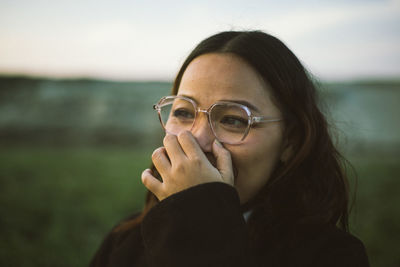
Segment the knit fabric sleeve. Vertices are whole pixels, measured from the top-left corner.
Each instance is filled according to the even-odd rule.
[[[172,195],[158,203],[144,218],[142,225],[142,233],[147,261],[151,267],[170,266],[178,267],[182,266],[205,266],[214,267],[228,266],[232,267],[239,266],[254,266],[250,261],[248,246],[248,241],[245,222],[240,209],[240,203],[237,191],[234,187],[220,182],[214,182],[198,185]]]

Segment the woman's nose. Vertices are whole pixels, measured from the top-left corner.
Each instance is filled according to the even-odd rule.
[[[193,135],[197,140],[203,152],[212,152],[212,145],[214,141],[215,137],[211,129],[211,127],[208,121],[208,116],[207,114],[203,112],[199,112],[197,116],[194,124],[191,131]]]

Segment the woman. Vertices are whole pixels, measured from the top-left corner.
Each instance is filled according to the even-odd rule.
[[[223,32],[210,37],[200,43],[186,59],[175,80],[171,96],[165,97],[155,106],[166,134],[162,147],[155,150],[152,156],[153,167],[142,172],[142,183],[149,189],[144,210],[119,224],[106,238],[92,261],[90,266],[339,266],[369,266],[363,243],[347,232],[348,208],[348,189],[342,158],[335,148],[329,135],[327,122],[317,106],[315,87],[298,59],[283,43],[274,37],[259,31],[246,32]]]

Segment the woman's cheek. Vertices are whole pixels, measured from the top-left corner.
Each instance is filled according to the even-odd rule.
[[[262,147],[262,143],[257,146],[252,150],[248,148],[245,150],[239,151],[242,153],[235,153],[235,165],[237,168],[238,175],[237,176],[237,180],[235,180],[235,186],[239,194],[242,203],[244,203],[256,195],[256,194],[267,182],[271,173],[275,160],[275,155],[268,155],[268,148],[266,143]]]

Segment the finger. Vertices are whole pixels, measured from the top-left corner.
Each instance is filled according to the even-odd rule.
[[[179,143],[176,136],[171,134],[168,134],[164,137],[163,142],[166,152],[169,157],[172,166],[173,165],[178,161],[181,161],[181,158],[186,156]]]
[[[142,182],[147,189],[149,190],[159,198],[160,192],[161,192],[162,182],[161,182],[153,176],[151,170],[149,169],[147,169],[143,171],[141,176]]]
[[[171,168],[171,164],[166,154],[165,148],[164,147],[160,147],[153,152],[152,157],[152,161],[157,170],[164,179],[163,173],[164,174]]]
[[[224,181],[229,183],[233,185],[234,181],[234,179],[232,163],[231,155],[229,151],[223,147],[221,143],[216,139],[215,140],[213,144],[213,153],[215,157],[217,162],[216,164],[219,171]]]
[[[187,157],[192,159],[195,158],[199,158],[199,157],[204,160],[208,160],[204,153],[197,141],[190,131],[182,131],[177,137],[179,142],[183,150]]]

